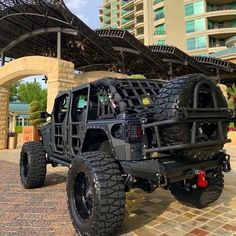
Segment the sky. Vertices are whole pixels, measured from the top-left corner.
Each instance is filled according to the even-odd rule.
[[[83,21],[93,29],[95,29],[99,28],[99,15],[98,8],[101,6],[102,0],[64,0],[67,6],[71,11],[72,13],[76,15]]]

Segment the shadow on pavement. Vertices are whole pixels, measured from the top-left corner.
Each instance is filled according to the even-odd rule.
[[[47,187],[59,184],[66,182],[67,177],[65,175],[56,173],[49,173],[51,174],[47,174],[45,182],[44,187]]]

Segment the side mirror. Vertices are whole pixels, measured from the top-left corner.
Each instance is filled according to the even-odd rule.
[[[47,112],[40,112],[40,118],[45,119],[47,119],[48,117],[52,117],[50,116],[52,115]]]

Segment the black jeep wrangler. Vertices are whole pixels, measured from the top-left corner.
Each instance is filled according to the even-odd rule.
[[[26,188],[35,188],[44,184],[47,164],[54,166],[61,165],[69,167],[67,186],[68,207],[73,224],[78,234],[83,235],[104,235],[111,234],[121,225],[125,212],[125,193],[131,188],[140,188],[150,193],[159,187],[169,190],[180,202],[200,209],[217,200],[221,194],[224,185],[223,172],[230,171],[229,157],[222,149],[227,140],[227,135],[229,122],[235,117],[232,111],[227,109],[226,101],[221,91],[213,81],[201,74],[195,74],[175,78],[167,82],[158,80],[105,78],[67,91],[60,92],[56,98],[52,114],[42,114],[51,117],[50,121],[40,128],[42,142],[28,142],[23,145],[20,160],[20,173],[22,185]]]

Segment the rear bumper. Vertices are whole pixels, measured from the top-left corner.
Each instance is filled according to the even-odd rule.
[[[120,162],[122,166],[125,173],[130,175],[136,178],[139,178],[151,181],[157,182],[159,186],[163,186],[186,179],[192,179],[195,175],[195,170],[213,170],[217,168],[222,168],[223,171],[228,172],[231,170],[230,165],[230,157],[223,152],[220,152],[215,159],[210,160],[206,161],[196,162],[191,162],[175,160],[173,157],[163,157],[155,159],[150,159],[139,161],[122,161]]]

